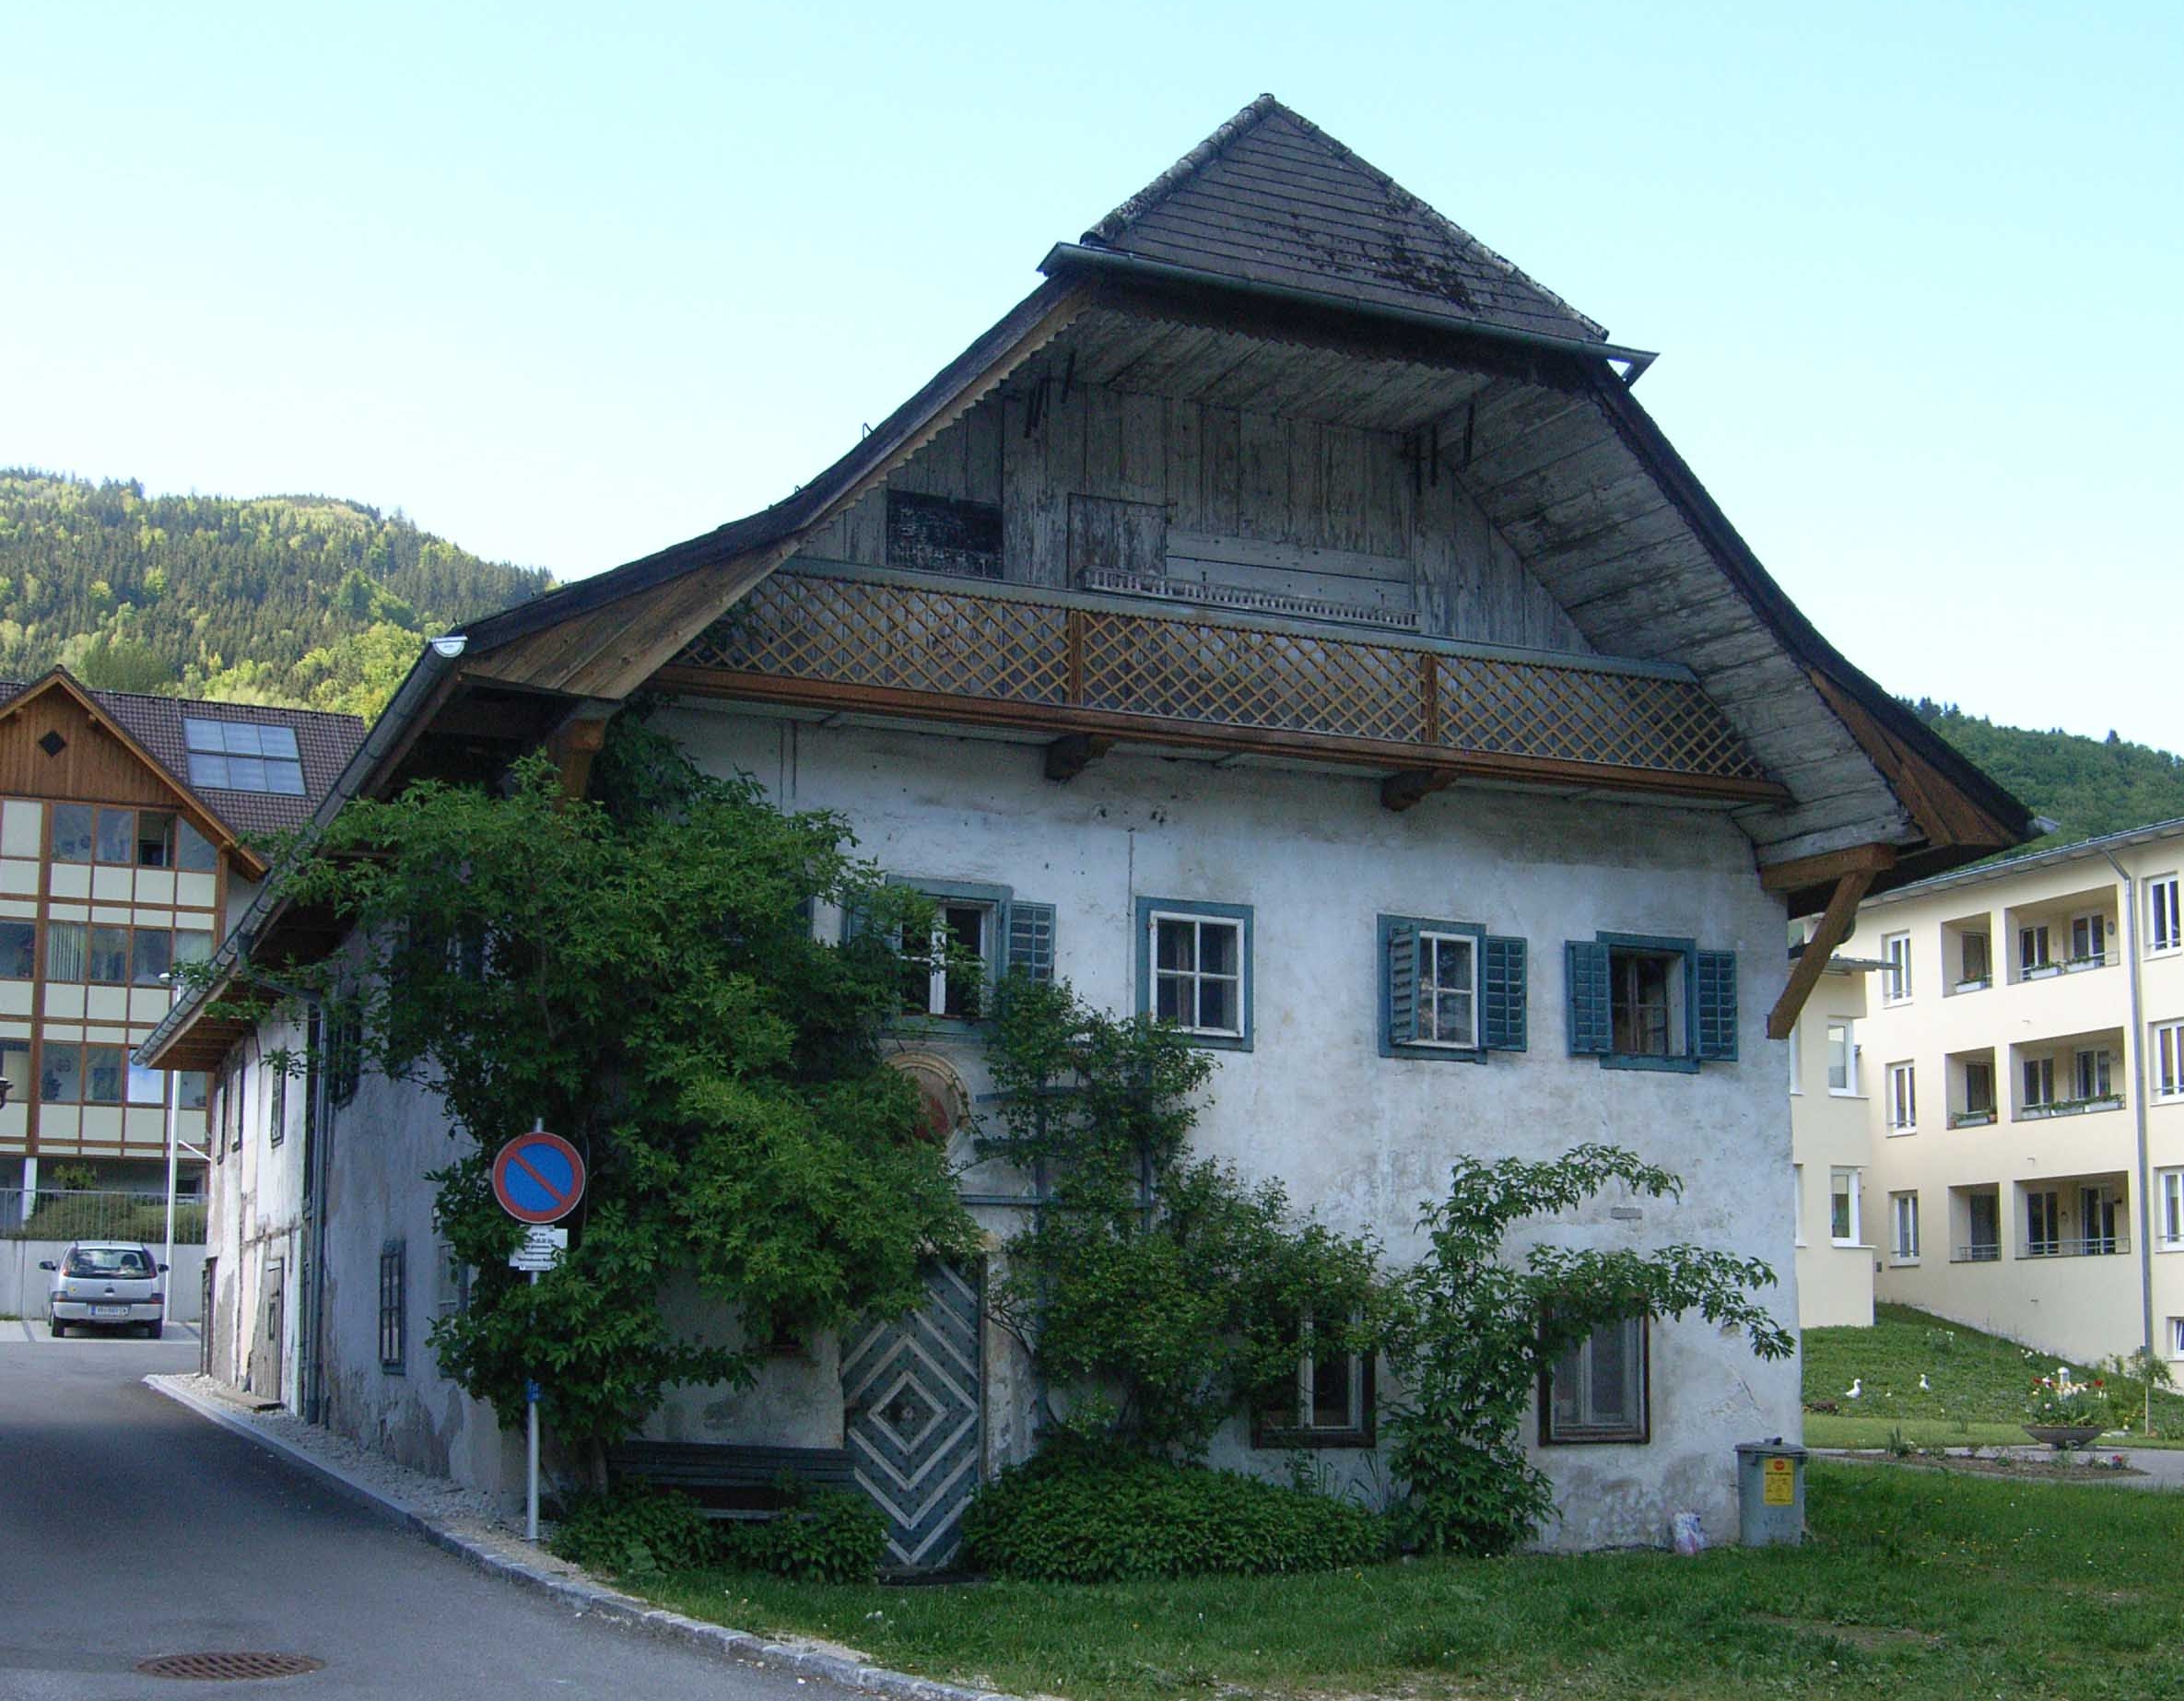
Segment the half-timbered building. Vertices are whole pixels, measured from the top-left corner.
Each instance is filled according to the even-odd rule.
[[[1537,1237],[1606,1248],[1699,1240],[1793,1269],[1782,1037],[1861,897],[2016,843],[2025,812],[1842,658],[1778,588],[1636,398],[1650,356],[1603,329],[1270,97],[1258,100],[1077,240],[1052,248],[1033,292],[841,458],[777,506],[464,629],[421,661],[339,789],[384,796],[419,775],[486,776],[543,742],[580,788],[605,721],[638,690],[669,699],[661,721],[703,766],[755,775],[784,807],[837,810],[887,871],[938,897],[950,933],[991,967],[1063,976],[1095,1003],[1173,1020],[1220,1057],[1199,1138],[1340,1226],[1376,1231],[1400,1259],[1456,1151],[1544,1156],[1589,1139],[1623,1142],[1685,1177],[1684,1196],[1539,1221]],[[898,1558],[944,1557],[970,1488],[1036,1446],[1043,1399],[1014,1343],[982,1317],[976,1270],[936,1272],[931,1309],[907,1326],[815,1346],[747,1398],[692,1390],[654,1416],[659,1440],[840,1449],[894,1516]],[[304,1384],[313,1414],[419,1462],[506,1488],[513,1459],[490,1414],[461,1400],[416,1345],[433,1305],[460,1301],[434,1257],[427,1168],[444,1161],[446,1132],[428,1101],[369,1080],[332,1117],[330,1195]],[[1733,1442],[1799,1430],[1796,1373],[1690,1320],[1604,1332],[1557,1373],[1529,1438],[1557,1486],[1562,1544],[1660,1542],[1681,1509],[1731,1533]],[[980,1040],[941,979],[898,1044],[963,1143],[965,1197],[998,1238],[1018,1222],[1030,1179],[969,1164],[969,1112],[987,1087]],[[1298,1408],[1222,1436],[1217,1461],[1274,1471],[1296,1446],[1374,1482],[1376,1367],[1300,1369]],[[243,1036],[197,1004],[177,1013],[145,1052],[161,1066],[215,1068]],[[333,947],[274,901],[244,923],[260,951]],[[1797,967],[1785,964],[1785,909],[1826,915]]]

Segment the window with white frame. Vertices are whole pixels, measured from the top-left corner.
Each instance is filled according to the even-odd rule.
[[[2054,1062],[2052,1058],[2023,1059],[2022,1066],[2023,1104],[2027,1108],[2044,1107],[2054,1102]]]
[[[1141,940],[1140,1010],[1210,1044],[1249,1048],[1251,1031],[1251,911],[1241,907],[1140,899]]]
[[[1895,1192],[1890,1195],[1891,1219],[1891,1250],[1893,1259],[1899,1262],[1918,1261],[1920,1255],[1920,1232],[1918,1193],[1914,1191]]]
[[[1789,1035],[1788,1048],[1789,1090],[1793,1095],[1802,1096],[1802,1025],[1793,1025]]]
[[[1332,1338],[1318,1345],[1309,1314],[1301,1325],[1293,1403],[1286,1399],[1253,1412],[1253,1446],[1262,1448],[1329,1448],[1370,1447],[1375,1444],[1375,1377],[1370,1355],[1347,1351]]]
[[[1850,1247],[1862,1245],[1860,1196],[1860,1171],[1854,1167],[1838,1167],[1831,1170],[1830,1217],[1830,1239],[1834,1245]]]
[[[2044,924],[2020,927],[2018,933],[2018,963],[2020,975],[2028,975],[2047,968],[2050,966],[2049,946],[2049,929]]]
[[[904,963],[904,1007],[905,1013],[970,1021],[984,1014],[983,996],[994,947],[994,904],[951,898],[935,899],[930,937],[921,951],[910,938],[902,942]]]
[[[2184,1021],[2171,1021],[2156,1025],[2153,1031],[2154,1096],[2164,1100],[2184,1097]]]
[[[1911,940],[1908,932],[1884,935],[1882,942],[1883,957],[1886,966],[1883,971],[1883,1002],[1893,1005],[1908,1001],[1912,993],[1911,961]]]
[[[2158,1214],[2156,1232],[2163,1250],[2184,1250],[2184,1169],[2170,1168],[2158,1172]]]
[[[2077,1049],[2073,1054],[2073,1078],[2074,1097],[2081,1101],[2105,1098],[2112,1096],[2111,1053],[2106,1049]]]
[[[1853,1023],[1843,1021],[1829,1023],[1827,1029],[1827,1048],[1828,1089],[1833,1095],[1854,1096],[1857,1092],[1857,1051]]]
[[[2170,874],[2152,878],[2146,885],[2148,909],[2148,951],[2155,954],[2184,948],[2184,928],[2180,928],[2179,880],[2178,874]]]
[[[2169,1352],[2172,1358],[2184,1359],[2184,1317],[2171,1317],[2168,1321]]]
[[[1794,1245],[1806,1246],[1803,1164],[1793,1164],[1793,1191],[1792,1207]]]
[[[1990,936],[1984,933],[1966,933],[1959,938],[1960,971],[1957,991],[1968,991],[1990,985],[1992,974]]]
[[[2071,956],[2073,963],[2096,965],[2105,962],[2107,954],[2108,924],[2106,916],[2096,912],[2072,917],[2071,923]]]
[[[1475,941],[1469,936],[1427,932],[1418,936],[1416,1032],[1413,1043],[1476,1049],[1478,1045],[1478,956]]]
[[[1887,1120],[1890,1130],[1897,1132],[1909,1132],[1916,1128],[1917,1120],[1914,1063],[1906,1062],[1891,1064],[1888,1070]]]
[[[1967,1118],[1992,1117],[1995,1109],[1993,1068],[1987,1061],[1967,1061],[1963,1067],[1965,1111]]]
[[[1548,1445],[1595,1442],[1644,1442],[1650,1439],[1648,1385],[1648,1334],[1644,1317],[1603,1326],[1553,1362],[1541,1397],[1542,1442]]]

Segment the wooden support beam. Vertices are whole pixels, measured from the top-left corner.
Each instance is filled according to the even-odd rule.
[[[1110,737],[1087,733],[1069,733],[1046,745],[1044,756],[1044,770],[1047,780],[1065,784],[1076,778],[1086,768],[1108,754],[1116,741]]]
[[[1834,952],[1852,930],[1858,908],[1876,875],[1871,869],[1852,869],[1841,874],[1814,933],[1793,965],[1790,979],[1768,1017],[1767,1037],[1778,1040],[1787,1038],[1794,1028],[1804,1005]]]
[[[546,751],[558,771],[564,795],[579,800],[586,794],[593,760],[604,745],[608,722],[621,705],[617,703],[593,700],[581,705],[555,729],[546,741]]]
[[[1871,843],[1766,866],[1761,869],[1762,888],[1774,893],[1791,892],[1841,879],[1846,874],[1861,871],[1873,877],[1893,868],[1897,857],[1894,846],[1879,843]]]
[[[1442,790],[1452,784],[1457,776],[1448,771],[1415,769],[1400,771],[1385,777],[1380,783],[1380,803],[1382,807],[1396,813],[1406,811],[1428,795]]]

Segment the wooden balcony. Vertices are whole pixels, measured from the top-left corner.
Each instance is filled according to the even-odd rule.
[[[1689,674],[1669,666],[1474,647],[1194,611],[1187,617],[1121,598],[986,585],[861,568],[800,564],[775,571],[659,674],[665,688],[855,713],[1025,729],[1102,750],[1111,742],[1239,751],[1385,770],[1384,799],[1396,807],[1449,780],[1465,777],[1670,794],[1693,799],[1769,802],[1785,798]]]

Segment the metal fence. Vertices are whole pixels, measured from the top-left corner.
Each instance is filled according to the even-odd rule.
[[[116,1239],[160,1245],[166,1237],[164,1195],[110,1191],[40,1190],[30,1192],[18,1189],[0,1189],[0,1239],[40,1239],[43,1240]],[[205,1241],[206,1208],[202,1202],[177,1200],[174,1215],[174,1239],[177,1244],[202,1244]]]

